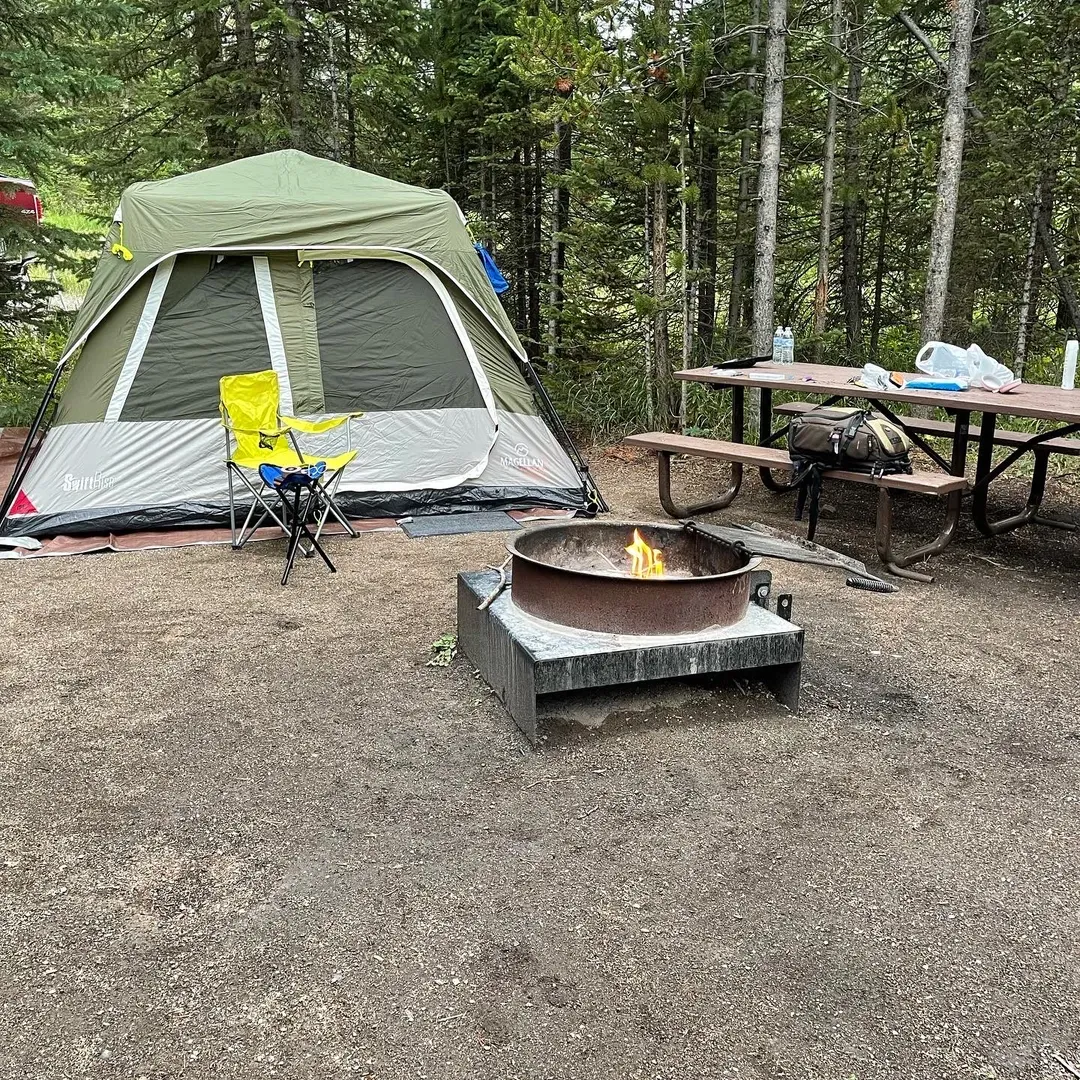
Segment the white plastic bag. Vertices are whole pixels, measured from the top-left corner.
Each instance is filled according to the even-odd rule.
[[[969,350],[939,341],[931,341],[923,345],[916,357],[915,366],[921,371],[935,378],[953,379],[959,377],[971,378]]]
[[[885,390],[890,389],[889,373],[886,369],[871,363],[866,363],[863,368],[859,380],[860,384],[865,387]]]
[[[985,353],[978,345],[972,344],[967,351],[972,364],[971,382],[973,387],[985,389],[994,392],[1001,392],[1020,384],[1010,369]]]
[[[1019,383],[1012,371],[984,352],[976,343],[966,349],[939,341],[926,342],[917,355],[915,365],[919,370],[935,378],[950,379],[968,379],[971,387],[998,392],[1009,389]]]

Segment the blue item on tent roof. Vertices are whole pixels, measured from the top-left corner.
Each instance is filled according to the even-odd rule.
[[[481,243],[473,243],[480,257],[489,280],[496,294],[501,294],[509,289],[509,284],[498,268],[492,255]]]

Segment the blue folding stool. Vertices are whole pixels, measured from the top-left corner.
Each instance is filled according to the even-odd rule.
[[[310,465],[291,467],[263,464],[259,466],[259,474],[264,483],[279,493],[282,510],[289,532],[286,560],[281,585],[286,585],[298,551],[304,539],[311,544],[311,550],[307,554],[317,553],[327,565],[331,573],[336,573],[336,568],[306,523],[317,498],[318,482],[326,469],[326,462],[320,461]]]

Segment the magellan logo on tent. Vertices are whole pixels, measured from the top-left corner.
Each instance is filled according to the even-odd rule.
[[[523,443],[518,443],[513,448],[512,454],[502,454],[500,461],[503,466],[525,470],[536,469],[543,469],[545,464],[544,460],[539,458],[530,456],[528,446]]]
[[[65,493],[91,491],[112,488],[115,479],[99,472],[92,475],[77,476],[70,473],[64,475],[62,489]]]

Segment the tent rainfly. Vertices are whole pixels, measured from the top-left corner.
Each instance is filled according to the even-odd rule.
[[[358,453],[341,481],[339,503],[352,515],[384,516],[469,509],[551,507],[590,511],[602,505],[581,459],[552,410],[479,260],[457,205],[444,191],[416,188],[290,150],[250,158],[162,181],[138,183],[125,190],[84,304],[5,500],[3,533],[41,535],[222,523],[228,510],[224,435],[218,419],[218,381],[224,375],[272,369],[279,375],[283,412],[309,418],[363,410],[335,440],[312,445],[313,453],[341,451],[348,436]],[[69,366],[51,426],[32,455],[44,416]]]

